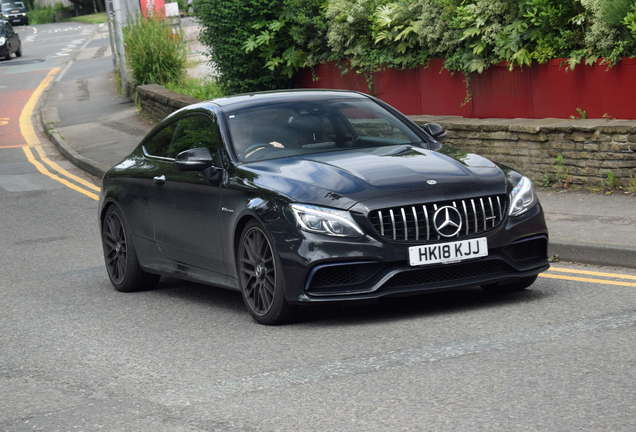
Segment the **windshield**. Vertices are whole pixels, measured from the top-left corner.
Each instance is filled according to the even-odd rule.
[[[26,9],[25,4],[21,1],[10,1],[8,2],[2,2],[2,8],[5,9],[13,9],[22,8]]]
[[[341,101],[335,100],[284,103],[231,112],[227,117],[232,141],[236,154],[242,162],[270,159],[358,148],[370,148],[402,144],[422,144],[422,139],[399,119],[371,100]]]

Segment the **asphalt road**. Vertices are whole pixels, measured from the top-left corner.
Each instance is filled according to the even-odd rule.
[[[18,66],[0,65],[0,299],[0,431],[383,431],[387,430],[500,431],[636,431],[636,271],[559,263],[526,292],[496,296],[474,289],[382,301],[377,304],[315,309],[297,324],[278,327],[257,326],[246,312],[239,293],[168,279],[152,292],[120,294],[111,287],[104,268],[96,219],[97,203],[85,183],[99,183],[60,158],[33,121],[34,132],[25,136],[24,124],[16,123],[41,82],[53,68],[66,65],[56,54],[87,30],[62,30],[72,25],[63,24],[45,47],[43,25],[31,41],[28,29],[19,28],[24,42],[24,57],[46,61]],[[17,67],[34,68],[10,74],[8,70]],[[52,176],[42,173],[27,154]]]

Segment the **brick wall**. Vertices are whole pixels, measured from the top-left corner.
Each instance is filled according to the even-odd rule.
[[[619,185],[627,184],[636,174],[636,121],[620,120],[588,119],[571,120],[557,119],[477,119],[443,116],[409,116],[417,123],[422,125],[428,122],[439,123],[447,129],[448,135],[446,144],[472,152],[520,170],[540,185],[547,173],[553,182],[558,183],[558,173],[563,174],[566,168],[574,186],[603,186],[607,180],[609,170],[618,181]],[[137,99],[143,111],[159,121],[178,109],[201,100],[179,94],[155,84],[136,87]],[[555,162],[560,154],[563,162],[561,167]]]

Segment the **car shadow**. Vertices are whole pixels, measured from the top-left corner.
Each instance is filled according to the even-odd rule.
[[[420,294],[411,296],[382,298],[376,301],[346,304],[314,305],[302,308],[298,318],[288,325],[304,325],[321,326],[375,324],[390,321],[396,321],[466,312],[481,309],[505,308],[518,304],[543,300],[552,294],[548,291],[537,288],[531,288],[520,292],[497,294],[485,292],[479,287]],[[224,310],[243,319],[248,315],[240,292],[172,278],[163,278],[160,284],[153,292],[160,295]]]
[[[313,325],[322,325],[326,326],[356,324],[356,325],[392,321],[408,320],[413,318],[430,317],[460,313],[482,309],[504,308],[523,303],[539,301],[548,297],[551,293],[537,289],[530,289],[520,292],[513,293],[495,294],[486,292],[478,287],[437,292],[425,293],[411,296],[383,298],[372,304],[332,305],[313,308],[308,310],[308,317],[303,321],[311,321]]]
[[[163,277],[157,287],[152,291],[158,295],[168,297],[174,298],[202,305],[208,305],[234,312],[239,312],[246,315],[245,306],[240,292],[209,285],[186,281],[175,278]]]

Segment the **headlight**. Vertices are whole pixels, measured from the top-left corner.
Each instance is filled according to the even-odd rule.
[[[6,41],[5,37],[0,37],[0,45],[4,45]]]
[[[537,201],[532,184],[529,178],[523,176],[510,194],[510,206],[509,215],[512,217],[518,216],[524,213],[534,206]]]
[[[364,235],[363,231],[360,229],[352,218],[349,212],[321,207],[298,204],[290,204],[289,208],[296,224],[298,228],[313,233],[341,237],[360,237]]]

